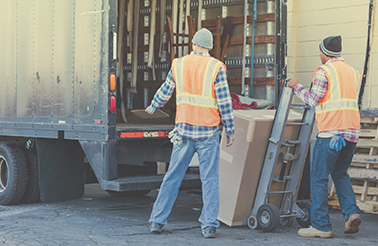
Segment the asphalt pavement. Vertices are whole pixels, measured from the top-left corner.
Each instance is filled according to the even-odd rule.
[[[151,245],[155,246],[170,245],[275,245],[378,245],[377,227],[378,223],[378,215],[372,214],[362,214],[362,222],[359,234],[343,234],[344,224],[340,210],[330,210],[331,221],[334,228],[334,238],[330,239],[310,238],[303,238],[295,235],[300,227],[295,221],[291,226],[285,227],[281,226],[272,232],[263,232],[259,230],[251,230],[246,226],[230,227],[221,223],[216,239],[206,239],[202,237],[198,220],[202,206],[201,195],[197,192],[181,191],[171,214],[168,219],[168,223],[163,233],[159,235],[151,234],[149,230],[148,220],[157,192],[153,191],[142,197],[133,198],[113,197],[101,189],[98,184],[86,185],[84,198],[56,203],[40,203],[24,205],[6,206],[0,206],[0,245],[62,245],[66,246],[97,245]]]

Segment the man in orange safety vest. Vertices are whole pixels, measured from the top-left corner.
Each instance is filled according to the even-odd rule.
[[[230,94],[227,81],[225,65],[220,61],[210,56],[209,52],[213,47],[213,35],[208,29],[204,28],[195,33],[192,40],[194,50],[190,54],[172,61],[172,66],[165,81],[156,93],[150,105],[146,109],[147,113],[152,114],[169,100],[172,94],[176,89],[176,124],[174,130],[169,134],[173,147],[169,168],[162,183],[149,220],[151,233],[162,233],[177,196],[179,188],[191,160],[196,151],[198,155],[200,174],[202,185],[203,208],[199,219],[202,235],[206,238],[214,238],[219,224],[217,218],[219,210],[219,161],[220,157],[219,132],[219,126],[221,119],[226,133],[227,147],[234,143],[234,119]]]
[[[319,131],[314,148],[311,172],[311,211],[310,215],[312,227],[298,230],[298,236],[328,238],[333,236],[333,232],[328,211],[328,176],[331,175],[335,186],[342,213],[346,221],[344,233],[358,233],[361,221],[359,208],[356,204],[356,199],[347,170],[350,166],[357,143],[359,139],[360,119],[358,104],[358,99],[361,77],[357,70],[348,65],[341,56],[341,36],[331,36],[324,39],[319,45],[321,61],[323,65],[315,69],[315,73],[310,91],[306,90],[295,78],[288,78],[288,86],[294,89],[294,93],[307,104],[315,108],[317,126]]]

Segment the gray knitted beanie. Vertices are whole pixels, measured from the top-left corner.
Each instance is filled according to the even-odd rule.
[[[213,47],[213,36],[211,32],[207,29],[206,28],[202,28],[194,34],[192,41],[192,43],[204,48],[209,49],[211,50]]]
[[[342,45],[341,46],[342,41],[341,36],[330,36],[326,38],[320,43],[319,47],[323,53],[327,56],[332,57],[336,57],[341,55]]]

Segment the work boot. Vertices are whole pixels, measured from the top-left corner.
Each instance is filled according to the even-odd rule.
[[[151,233],[158,234],[159,234],[164,231],[164,225],[158,223],[152,222],[150,224],[150,229]]]
[[[357,233],[359,230],[359,226],[361,223],[361,219],[359,215],[357,214],[355,214],[351,216],[350,217],[347,221],[346,220],[344,233]]]
[[[215,238],[216,234],[216,228],[211,226],[209,226],[202,229],[202,235],[206,238]]]
[[[304,237],[313,237],[328,238],[332,238],[333,236],[333,231],[327,232],[320,231],[316,229],[311,226],[308,228],[303,228],[298,231],[298,235]]]

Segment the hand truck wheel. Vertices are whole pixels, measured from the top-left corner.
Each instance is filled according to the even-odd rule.
[[[258,223],[257,218],[251,215],[248,217],[247,224],[249,228],[254,230],[258,228]]]
[[[283,217],[285,218],[280,218],[280,222],[279,222],[281,226],[287,227],[292,225],[294,221],[294,218],[292,217]]]
[[[278,226],[280,221],[280,214],[278,209],[275,205],[271,204],[265,204],[261,206],[260,206],[257,213],[257,218],[258,224],[261,229],[266,232],[275,230]]]
[[[296,218],[296,219],[298,223],[301,227],[308,228],[311,224],[311,220],[310,216],[311,206],[310,204],[305,202],[302,202],[298,204],[298,207],[304,212],[305,216],[302,218]]]

